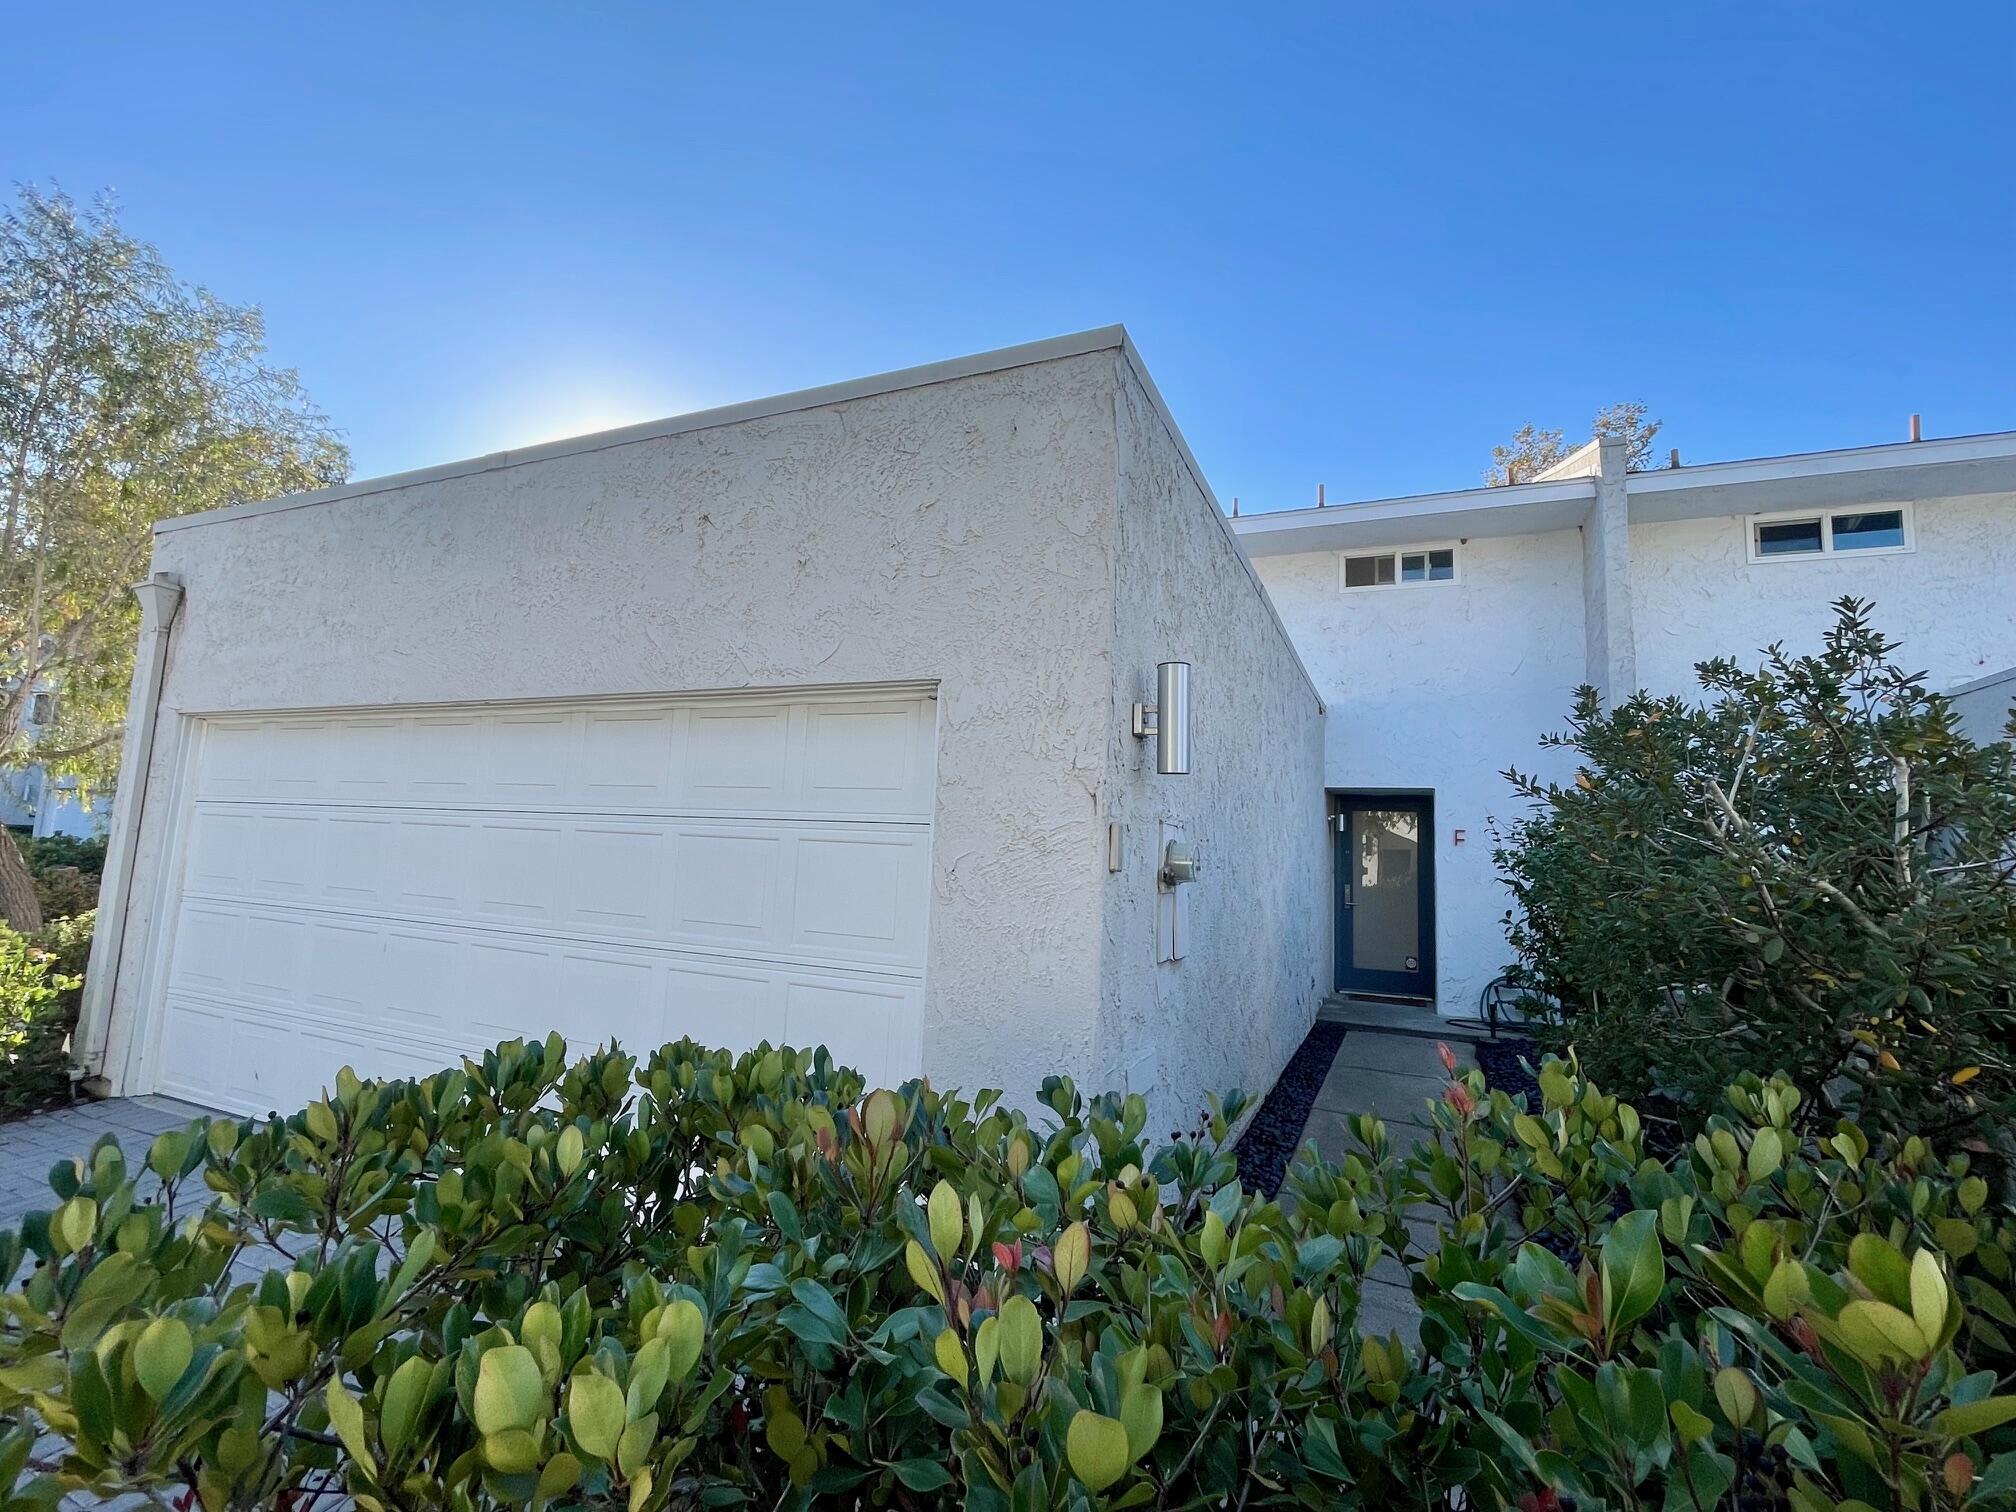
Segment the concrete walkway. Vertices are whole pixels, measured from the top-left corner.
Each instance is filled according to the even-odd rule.
[[[14,1228],[29,1211],[50,1209],[58,1205],[47,1181],[50,1169],[62,1161],[87,1158],[101,1134],[116,1135],[130,1171],[141,1171],[151,1141],[161,1133],[183,1127],[193,1119],[217,1116],[210,1110],[167,1097],[145,1096],[80,1103],[0,1125],[0,1227]]]
[[[1353,1148],[1347,1122],[1354,1114],[1371,1111],[1385,1121],[1395,1152],[1403,1154],[1425,1139],[1429,1104],[1439,1099],[1449,1079],[1438,1057],[1437,1042],[1448,1044],[1463,1070],[1474,1065],[1470,1047],[1486,1033],[1481,1025],[1439,1019],[1427,1008],[1335,999],[1323,1007],[1318,1019],[1346,1024],[1346,1034],[1304,1127],[1303,1143],[1313,1141],[1325,1160],[1339,1161]],[[1358,1331],[1383,1335],[1397,1328],[1410,1342],[1416,1335],[1419,1313],[1398,1262],[1388,1256],[1375,1269],[1362,1298]]]

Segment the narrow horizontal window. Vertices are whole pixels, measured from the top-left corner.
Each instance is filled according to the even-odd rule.
[[[1756,525],[1756,548],[1758,556],[1772,556],[1815,553],[1823,551],[1822,522],[1816,517],[1810,519],[1761,522]]]
[[[1395,558],[1390,555],[1349,557],[1345,558],[1345,587],[1368,587],[1390,585],[1395,582]]]
[[[1809,516],[1790,515],[1753,517],[1748,523],[1752,561],[1781,558],[1826,556],[1844,552],[1901,553],[1913,549],[1910,505],[1902,504],[1887,508],[1850,507],[1818,511]]]
[[[1455,547],[1343,556],[1343,586],[1348,589],[1373,588],[1452,581],[1457,577]]]
[[[1829,518],[1833,550],[1840,551],[1902,548],[1906,543],[1902,510],[1887,510],[1870,512],[1837,514]]]

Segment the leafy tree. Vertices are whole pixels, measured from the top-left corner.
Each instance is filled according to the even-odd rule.
[[[1541,429],[1530,423],[1521,426],[1507,444],[1495,446],[1485,480],[1488,487],[1527,482],[1561,461],[1569,452],[1561,429]],[[1640,472],[1650,465],[1652,441],[1662,427],[1660,421],[1647,418],[1647,405],[1637,401],[1622,401],[1599,410],[1592,421],[1592,435],[1599,438],[1618,437],[1627,443],[1627,469]]]
[[[153,520],[339,482],[347,473],[347,454],[322,414],[304,396],[293,373],[265,363],[262,316],[177,280],[152,247],[124,233],[108,200],[82,210],[66,196],[27,187],[0,220],[0,765],[24,759],[23,714],[37,691],[55,692],[55,722],[36,742],[34,760],[100,785],[113,773],[132,663],[138,615],[127,589],[145,571]],[[39,923],[21,901],[27,875],[12,845],[0,845],[0,912],[25,928]]]
[[[1592,1072],[1633,1097],[1654,1097],[1696,1122],[1740,1071],[1781,1072],[1819,1094],[1806,1109],[1811,1120],[1848,1112],[1875,1128],[2005,1140],[2016,1111],[2016,778],[2009,746],[1977,747],[1960,732],[1951,706],[1895,662],[1896,645],[1870,626],[1868,605],[1844,597],[1819,655],[1793,657],[1775,645],[1755,672],[1721,659],[1698,666],[1705,704],[1639,694],[1607,713],[1589,688],[1580,690],[1568,731],[1544,743],[1578,751],[1582,769],[1568,786],[1506,773],[1536,811],[1504,833],[1495,856],[1519,907],[1507,920],[1519,978],[1550,1009],[1543,1039],[1573,1045]]]
[[[1661,421],[1647,418],[1647,406],[1641,401],[1621,401],[1599,410],[1592,420],[1592,436],[1599,438],[1618,438],[1626,443],[1627,471],[1643,471],[1650,465],[1653,440],[1663,426]]]

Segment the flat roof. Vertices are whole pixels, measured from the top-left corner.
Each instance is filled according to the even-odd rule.
[[[997,372],[1104,351],[1117,351],[1125,358],[1243,571],[1320,710],[1325,707],[1322,694],[1233,530],[1229,519],[1124,325],[1115,324],[692,413],[280,497],[162,519],[152,525],[155,535],[345,501],[423,484],[508,469],[519,465],[603,450]]]
[[[1632,521],[1647,522],[2016,492],[2016,430],[1649,470],[1627,474],[1625,485]],[[1242,515],[1232,525],[1250,555],[1259,556],[1334,549],[1416,544],[1442,539],[1538,533],[1578,526],[1595,496],[1596,480],[1586,476],[1546,479],[1536,482]]]
[[[155,534],[289,510],[307,508],[404,488],[816,408],[1104,350],[1125,349],[1146,383],[1146,376],[1123,325],[1113,324],[1032,342],[714,408],[309,491],[166,518],[154,523]],[[1159,405],[1161,401],[1150,384],[1149,391]],[[1184,457],[1195,467],[1184,444]]]

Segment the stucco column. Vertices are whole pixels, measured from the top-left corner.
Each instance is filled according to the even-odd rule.
[[[1596,494],[1582,528],[1586,680],[1597,688],[1606,706],[1628,697],[1637,689],[1632,577],[1627,489],[1628,460],[1625,441],[1615,437],[1600,439]]]
[[[158,572],[132,589],[141,608],[141,624],[98,908],[98,918],[85,980],[73,1058],[97,1091],[103,1091],[111,1010],[131,906],[131,877],[144,806],[172,625],[184,597],[179,577]]]

